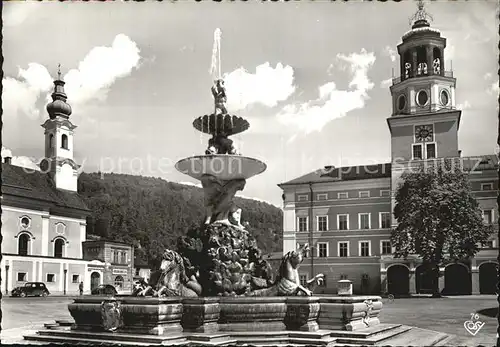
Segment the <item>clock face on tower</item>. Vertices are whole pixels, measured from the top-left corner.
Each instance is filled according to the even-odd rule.
[[[424,142],[433,141],[433,126],[431,125],[423,125],[419,126],[415,126],[415,136],[417,141],[420,142]]]

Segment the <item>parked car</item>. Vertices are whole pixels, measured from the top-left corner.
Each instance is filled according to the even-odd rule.
[[[92,290],[91,293],[93,295],[117,295],[117,291],[114,287],[114,286],[107,284],[102,284]]]
[[[17,287],[12,290],[11,292],[11,296],[17,296],[21,297],[32,296],[41,296],[45,297],[49,295],[50,293],[48,289],[46,287],[44,283],[40,282],[28,282],[23,286]]]

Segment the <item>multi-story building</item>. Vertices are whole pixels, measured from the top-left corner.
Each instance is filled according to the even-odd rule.
[[[132,246],[124,243],[104,240],[99,240],[95,241],[87,241],[83,242],[83,259],[88,260],[88,271],[90,274],[90,288],[91,290],[104,283],[113,285],[119,294],[129,293],[132,291],[132,287],[134,272],[134,250]]]
[[[86,237],[86,218],[89,214],[89,210],[77,192],[78,166],[74,160],[73,131],[76,127],[69,119],[71,108],[66,102],[66,95],[64,91],[64,82],[59,79],[54,81],[55,89],[52,95],[53,101],[47,105],[49,117],[42,126],[45,130],[45,158],[40,165],[40,170],[33,170],[13,165],[9,156],[2,164],[2,235],[3,235],[1,264],[2,292],[9,293],[14,287],[23,285],[29,281],[45,282],[50,293],[78,293],[79,284],[83,281],[85,291],[90,290],[90,278],[87,273],[87,262],[82,259],[82,243]]]
[[[456,106],[455,99],[456,80],[452,72],[445,70],[444,64],[446,40],[437,29],[430,27],[421,6],[410,31],[403,35],[402,42],[398,47],[401,76],[393,79],[391,88],[393,112],[387,120],[391,135],[391,162],[375,165],[336,168],[326,167],[279,185],[284,191],[284,220],[283,249],[285,253],[306,242],[313,246],[311,253],[300,268],[303,281],[318,273],[326,274],[326,287],[322,292],[335,292],[337,281],[341,279],[352,280],[354,293],[384,293],[403,294],[428,292],[436,280],[444,293],[495,293],[498,244],[496,232],[473,259],[447,265],[440,269],[440,275],[426,270],[417,256],[406,259],[395,259],[390,241],[391,229],[398,224],[393,215],[395,193],[402,173],[416,165],[445,158],[456,158],[469,173],[472,190],[482,209],[485,223],[493,224],[498,215],[496,200],[498,191],[497,158],[493,155],[462,158],[458,146],[458,134],[461,112]]]

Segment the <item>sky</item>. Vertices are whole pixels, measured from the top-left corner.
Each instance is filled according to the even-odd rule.
[[[213,112],[211,65],[215,30],[220,29],[220,66],[227,88],[229,112],[249,120],[250,129],[232,138],[243,155],[264,161],[268,166],[265,172],[248,180],[245,189],[240,195],[266,201],[281,207],[281,190],[277,185],[327,165],[346,166],[390,162],[390,135],[386,120],[391,114],[390,80],[399,74],[397,46],[410,27],[409,19],[416,11],[416,2],[407,0],[400,2],[334,2],[308,1],[281,3],[257,2],[198,3],[170,2],[5,2],[3,10],[3,112],[2,157],[10,151],[17,165],[32,166],[43,158],[44,134],[40,126],[48,117],[45,107],[50,98],[59,63],[73,113],[69,119],[76,125],[74,144],[75,159],[85,172],[95,171],[139,174],[164,178],[170,181],[197,184],[195,180],[175,170],[174,163],[183,158],[204,153],[209,138],[191,127],[195,118]],[[433,1],[425,5],[434,20],[430,23],[448,40],[444,55],[446,70],[452,67],[457,80],[456,105],[463,110],[459,134],[459,146],[464,156],[494,153],[497,133],[498,59],[498,12],[496,0],[480,1]]]

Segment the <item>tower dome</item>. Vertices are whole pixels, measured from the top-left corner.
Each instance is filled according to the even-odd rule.
[[[53,119],[59,116],[68,119],[72,112],[71,106],[66,102],[67,98],[64,89],[65,82],[61,80],[61,73],[59,69],[58,74],[58,79],[54,81],[54,91],[51,96],[53,101],[48,104],[46,108],[49,115],[51,119]]]

